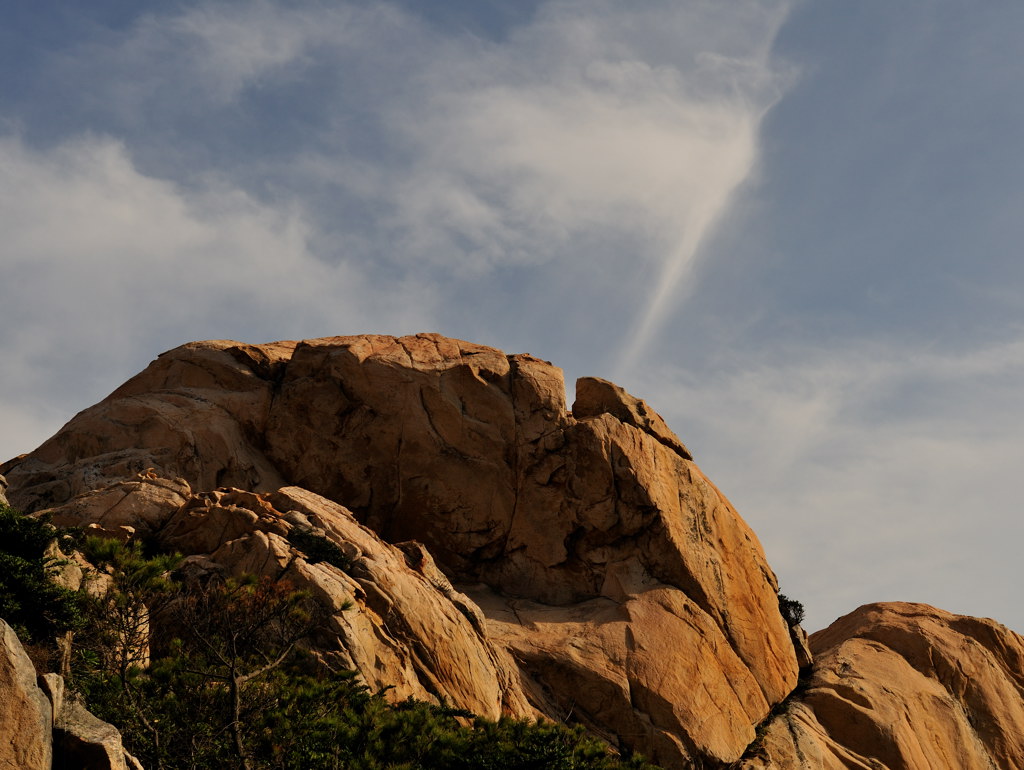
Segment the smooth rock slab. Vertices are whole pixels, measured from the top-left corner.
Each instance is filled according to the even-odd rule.
[[[810,637],[816,663],[806,692],[768,725],[759,755],[741,765],[747,770],[803,768],[902,770],[1024,768],[1024,638],[992,620],[955,615],[923,604],[886,603],[865,605]]]

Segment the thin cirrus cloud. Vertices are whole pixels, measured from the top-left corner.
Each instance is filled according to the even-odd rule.
[[[15,411],[40,398],[78,408],[103,395],[159,350],[191,338],[234,336],[253,340],[354,331],[416,331],[432,328],[511,348],[542,345],[548,357],[594,358],[610,347],[633,352],[656,332],[669,302],[680,295],[698,246],[756,167],[759,120],[785,87],[787,73],[771,59],[771,42],[787,11],[784,3],[657,3],[628,11],[616,3],[558,0],[543,4],[497,41],[430,25],[415,6],[261,2],[197,2],[178,10],[145,12],[124,28],[73,41],[45,58],[33,74],[36,98],[13,103],[4,119],[19,128],[0,145],[12,173],[0,180],[7,274],[3,314],[18,315],[22,335],[3,342],[5,402]],[[57,426],[40,417],[38,430],[5,431],[0,454],[29,450]],[[590,327],[590,337],[558,336],[557,330]],[[511,269],[518,279],[491,278]],[[74,365],[78,383],[62,374]],[[606,310],[596,325],[592,308]]]
[[[135,169],[124,146],[109,138],[83,138],[40,153],[16,139],[0,140],[0,164],[6,170],[0,188],[0,224],[5,234],[5,278],[1,292],[4,317],[16,321],[18,333],[4,338],[2,454],[11,455],[33,448],[75,410],[102,396],[158,352],[195,336],[291,336],[313,325],[328,333],[331,323],[355,323],[372,309],[394,326],[410,322],[430,301],[430,291],[404,291],[400,284],[385,294],[368,285],[355,270],[319,262],[306,247],[307,226],[299,213],[268,208],[236,188],[214,186],[188,191],[167,181],[144,176]]]
[[[697,374],[672,367],[649,368],[644,377],[644,390],[682,434],[706,471],[720,484],[761,537],[784,590],[798,593],[808,609],[808,628],[818,629],[862,603],[883,600],[921,601],[968,614],[993,616],[1016,628],[1024,627],[1024,617],[1016,610],[1016,545],[1024,534],[1019,518],[1008,513],[1019,508],[1016,470],[1024,460],[1019,440],[1024,424],[1016,406],[1024,373],[1024,337],[1013,336],[966,350],[921,347],[896,341],[864,342],[842,349],[775,346],[759,359],[750,357]]]

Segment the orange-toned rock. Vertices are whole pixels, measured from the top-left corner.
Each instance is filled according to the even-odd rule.
[[[573,719],[614,745],[624,743],[667,767],[686,766],[687,757],[703,757],[726,763],[736,758],[736,746],[744,747],[755,737],[751,725],[767,706],[755,677],[724,639],[711,618],[681,592],[666,586],[654,586],[621,602],[602,597],[562,607],[499,597],[488,591],[468,591],[486,615],[488,635],[511,651],[523,672],[530,700],[549,718]]]
[[[815,657],[814,672],[806,690],[768,724],[758,755],[744,762],[743,768],[882,768],[897,770],[1024,768],[1024,638],[993,621],[955,615],[921,604],[889,603],[864,606],[810,637]]]
[[[2,729],[0,741],[0,769],[5,770],[50,770],[52,759],[51,730],[53,718],[51,703],[37,685],[35,669],[13,629],[0,618],[0,725]]]
[[[561,370],[544,361],[429,334],[412,337],[358,336],[254,346],[226,341],[195,343],[170,351],[95,407],[84,411],[35,452],[5,466],[12,501],[30,511],[49,509],[60,523],[94,523],[113,534],[147,534],[232,571],[299,574],[335,612],[328,647],[375,685],[394,685],[399,695],[436,695],[484,714],[539,714],[582,721],[599,734],[635,745],[671,767],[693,757],[725,762],[737,759],[754,736],[753,727],[794,688],[798,666],[790,631],[779,612],[775,580],[756,537],[694,463],[684,445],[648,405],[604,380],[581,379],[573,412],[567,411]],[[287,535],[303,518],[356,555],[353,576],[297,557]],[[340,612],[345,600],[354,600],[358,609]]]
[[[577,379],[576,388],[576,399],[572,407],[572,414],[579,419],[606,414],[610,414],[620,421],[645,431],[676,452],[685,459],[692,460],[692,455],[659,415],[642,400],[634,397],[615,384],[599,378],[586,377]]]
[[[16,503],[25,512],[58,506],[86,491],[97,489],[117,480],[130,481],[149,470],[163,479],[183,478],[196,490],[230,486],[252,489],[272,489],[285,483],[257,446],[261,442],[272,395],[272,382],[259,374],[274,372],[264,358],[280,364],[296,343],[273,343],[255,351],[236,342],[215,341],[185,345],[159,357],[145,371],[128,381],[100,403],[80,413],[36,451],[5,464],[14,478],[8,481],[19,490]]]
[[[168,522],[165,541],[187,555],[206,555],[205,569],[218,568],[230,574],[253,574],[288,580],[299,588],[310,590],[329,612],[329,621],[317,638],[318,652],[337,664],[358,670],[373,689],[392,686],[394,697],[441,698],[495,719],[504,712],[524,716],[534,713],[512,680],[510,660],[484,637],[479,609],[452,587],[424,550],[412,565],[403,549],[384,543],[357,522],[344,507],[298,487],[287,487],[262,496],[235,489],[193,496]],[[313,561],[288,539],[297,528],[337,543],[352,561],[347,571],[323,561]]]
[[[53,511],[52,523],[56,526],[66,527],[79,526],[83,523],[94,525],[101,531],[112,534],[124,527],[141,536],[149,535],[163,528],[172,514],[176,512],[191,496],[191,487],[182,478],[172,479],[159,478],[151,470],[130,480],[118,481],[107,486],[81,493]]]

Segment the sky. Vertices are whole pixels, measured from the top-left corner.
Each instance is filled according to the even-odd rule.
[[[0,37],[0,451],[4,459],[32,449],[166,350],[190,340],[224,338],[253,342],[352,334],[436,332],[550,360],[565,370],[569,391],[579,375],[611,378],[658,409],[760,537],[785,594],[804,602],[811,631],[869,601],[916,600],[1024,629],[1019,549],[1024,541],[1019,485],[1024,465],[1024,63],[1019,57],[1024,5],[1004,0],[981,4],[758,0],[524,1],[131,0],[7,2]]]

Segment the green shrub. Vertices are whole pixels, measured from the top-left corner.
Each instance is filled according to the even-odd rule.
[[[782,616],[790,627],[799,626],[804,619],[805,611],[802,603],[796,600],[788,598],[785,594],[779,593],[778,598],[779,609]]]
[[[339,547],[336,543],[323,536],[315,534],[311,531],[292,527],[287,536],[288,542],[295,547],[303,552],[310,563],[326,562],[346,572],[350,571],[353,562]]]
[[[41,519],[24,516],[7,506],[0,504],[0,616],[12,626],[23,642],[40,645],[52,645],[57,634],[80,627],[84,623],[83,598],[79,593],[61,587],[51,579],[61,566],[58,561],[45,555],[47,548],[58,536],[57,530]]]
[[[155,620],[164,643],[153,647],[156,656],[147,668],[110,666],[110,656],[78,654],[76,682],[94,713],[120,727],[127,748],[148,767],[158,770],[235,767],[256,770],[314,770],[428,768],[519,770],[614,770],[618,768],[650,768],[639,758],[619,759],[580,728],[526,720],[503,719],[496,722],[475,718],[467,711],[410,700],[392,706],[381,693],[371,694],[352,671],[334,672],[315,662],[297,645],[322,623],[318,607],[307,594],[291,590],[286,583],[250,578],[195,585],[173,591],[173,599]]]

